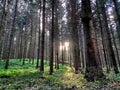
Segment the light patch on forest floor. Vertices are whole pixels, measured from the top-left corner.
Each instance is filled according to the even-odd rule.
[[[70,67],[66,66],[65,66],[58,70],[53,70],[56,71],[52,74],[54,75],[49,75],[48,72],[49,69],[48,66],[46,66],[45,71],[46,71],[45,73],[41,73],[38,71],[33,69],[33,70],[31,69],[25,70],[25,73],[23,70],[21,70],[17,72],[15,71],[14,73],[6,73],[8,77],[10,74],[10,77],[0,78],[0,90],[28,90],[60,90],[62,88],[70,88],[72,86],[82,87],[86,81],[85,80],[82,74],[74,74],[73,70]],[[19,72],[23,72],[21,73],[23,74],[19,73],[22,75],[15,76],[14,74]],[[24,75],[23,73],[24,72]],[[5,73],[4,74],[5,76]],[[13,77],[12,75],[13,74]]]

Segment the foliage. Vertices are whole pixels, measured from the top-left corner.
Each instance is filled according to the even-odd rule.
[[[120,81],[120,73],[116,74],[112,72],[106,75],[109,80],[116,81],[114,80],[119,81]]]
[[[16,59],[12,59],[11,61],[10,59],[10,68],[8,70],[4,70],[2,65],[4,62],[4,60],[3,59],[0,63],[0,90],[24,90],[22,89],[27,90],[60,90],[60,89],[63,90],[69,89],[73,87],[77,87],[81,89],[79,90],[89,90],[94,89],[107,87],[105,88],[112,88],[114,84],[115,80],[120,81],[120,73],[116,75],[117,74],[112,73],[108,74],[105,75],[107,76],[106,80],[102,80],[100,81],[96,80],[93,82],[87,82],[84,78],[83,74],[79,73],[80,74],[75,74],[74,71],[73,67],[69,67],[68,65],[61,65],[60,63],[60,69],[54,69],[54,71],[53,75],[49,75],[49,62],[46,60],[44,61],[45,65],[45,72],[39,72],[39,68],[37,71],[35,68],[35,64],[31,64],[29,63],[29,59],[25,59],[25,63],[27,64],[23,65],[21,64],[20,60]],[[35,61],[36,63],[36,60]]]
[[[1,64],[5,62],[2,60],[0,64],[0,69],[1,67],[2,69],[0,71],[0,90],[2,89],[9,90],[18,90],[16,89],[24,90],[22,89],[29,90],[35,90],[33,89],[42,90],[48,90],[48,87],[51,90],[58,90],[62,87],[68,87],[77,86],[82,87],[85,83],[86,82],[82,74],[74,74],[74,72],[73,68],[66,65],[60,65],[60,69],[54,69],[54,71],[53,75],[49,75],[49,63],[46,59],[45,62],[45,72],[39,72],[39,71],[35,69],[35,64],[33,65],[27,62],[30,62],[26,59],[25,65],[23,67],[21,64],[20,60],[14,59],[12,60],[10,60],[10,68],[8,70],[4,70]]]

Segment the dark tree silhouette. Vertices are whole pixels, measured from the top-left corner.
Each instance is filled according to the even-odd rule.
[[[98,50],[96,44],[96,40],[94,39],[96,39],[95,35],[91,34],[94,33],[92,22],[92,15],[91,11],[90,0],[82,0],[82,19],[83,27],[85,35],[86,47],[86,67],[85,78],[89,81],[93,81],[94,79],[103,78],[104,76],[103,71],[102,73],[102,68],[98,63],[98,59],[96,55],[99,55],[95,53],[98,53]]]

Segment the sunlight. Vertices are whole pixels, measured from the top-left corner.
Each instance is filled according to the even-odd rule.
[[[69,47],[69,44],[71,44],[67,41],[65,41],[63,45],[61,43],[59,47],[60,50],[64,50],[64,49],[68,51]]]
[[[92,0],[93,3],[96,3],[96,0]]]
[[[113,13],[113,9],[114,8],[110,7],[108,9],[108,14],[112,14]]]
[[[40,9],[37,10],[38,16],[40,12]]]
[[[65,42],[64,44],[67,51],[69,48],[69,42]]]
[[[24,26],[23,31],[25,31],[25,27]]]
[[[48,32],[47,30],[46,35],[49,36],[49,31]]]
[[[66,3],[63,3],[62,6],[65,7],[66,5]]]
[[[60,47],[60,51],[64,50],[64,45],[60,45],[59,49]]]
[[[112,15],[110,15],[110,19],[114,19],[114,16]]]
[[[63,22],[64,20],[66,25],[67,22],[67,17],[66,19],[67,14],[65,14],[62,19],[63,19]]]
[[[112,6],[111,8],[110,6],[108,9],[108,12],[112,12],[113,10]]]
[[[16,41],[16,37],[14,37],[14,41]]]
[[[112,24],[113,22],[114,24],[114,15],[110,15],[109,18]]]

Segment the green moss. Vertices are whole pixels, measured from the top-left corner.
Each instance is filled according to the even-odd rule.
[[[5,90],[17,90],[19,87],[19,89],[32,88],[36,85],[37,90],[48,90],[48,87],[51,90],[57,90],[55,89],[59,90],[61,86],[65,87],[69,86],[68,87],[75,85],[73,86],[80,86],[84,85],[85,81],[86,82],[82,74],[74,74],[73,68],[69,67],[70,66],[63,65],[63,67],[60,63],[60,69],[54,69],[54,71],[53,75],[49,75],[49,63],[46,59],[45,62],[45,69],[44,73],[39,71],[35,69],[35,63],[34,65],[27,63],[30,61],[26,59],[26,64],[24,65],[21,64],[20,60],[16,60],[12,59],[14,60],[10,60],[10,66],[8,70],[4,70],[3,67],[0,71],[0,77],[5,76],[10,76],[8,77],[0,78],[0,88],[4,89]]]

